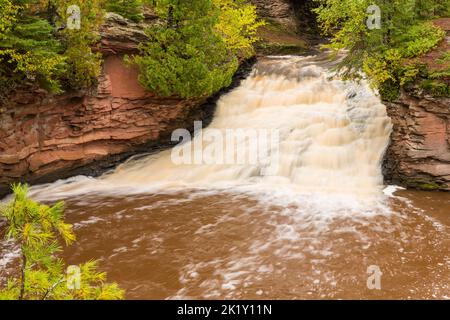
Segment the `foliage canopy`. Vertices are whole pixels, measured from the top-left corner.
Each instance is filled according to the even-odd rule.
[[[69,29],[66,25],[68,17],[67,9],[69,5],[65,0],[0,0],[0,85],[2,89],[1,96],[6,95],[8,91],[18,85],[28,82],[32,83],[36,82],[43,88],[55,93],[61,93],[64,87],[80,88],[92,85],[100,73],[100,56],[92,52],[91,46],[97,39],[94,32],[99,28],[101,21],[103,0],[75,0],[70,2],[71,5],[78,5],[81,11],[82,24],[80,29]]]
[[[238,68],[239,60],[250,56],[254,53],[252,45],[256,40],[256,30],[261,25],[256,16],[255,7],[241,0],[193,0],[188,2],[176,0],[154,0],[154,9],[165,22],[149,27],[146,32],[150,41],[140,46],[141,54],[128,60],[138,65],[141,71],[140,82],[146,88],[163,96],[176,96],[187,98],[207,96],[230,84],[233,75]]]
[[[327,47],[336,52],[344,48],[349,51],[338,68],[343,78],[358,78],[362,77],[361,70],[365,72],[374,86],[378,88],[383,97],[389,100],[395,99],[400,87],[413,80],[420,72],[420,66],[408,62],[435,47],[443,38],[445,34],[442,30],[432,24],[429,20],[441,16],[448,15],[449,5],[449,0],[394,0],[390,1],[380,0],[316,0],[321,5],[315,10],[318,15],[318,21],[324,33],[332,36],[331,42]],[[366,23],[373,13],[367,10],[372,5],[377,5],[380,10],[381,18],[380,28],[369,29]]]
[[[69,88],[76,89],[88,88],[95,84],[101,71],[101,55],[92,49],[99,39],[98,31],[103,21],[104,13],[109,10],[135,22],[141,22],[144,17],[144,6],[151,7],[161,18],[164,22],[150,26],[146,32],[150,42],[141,44],[141,55],[128,59],[139,65],[141,72],[140,79],[145,88],[163,96],[198,97],[208,95],[229,84],[240,60],[254,55],[253,43],[257,41],[256,31],[263,23],[257,21],[256,9],[245,0],[76,0],[71,1],[59,0],[0,0],[0,99],[17,86],[36,83],[41,87],[52,93],[60,93]],[[67,10],[76,5],[80,10],[80,25],[74,29],[69,27],[69,22],[73,17],[73,11]]]

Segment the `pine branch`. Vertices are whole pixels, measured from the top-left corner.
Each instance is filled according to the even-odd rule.
[[[61,278],[47,290],[42,299],[42,300],[46,300],[49,295],[58,285],[64,281],[64,277]]]

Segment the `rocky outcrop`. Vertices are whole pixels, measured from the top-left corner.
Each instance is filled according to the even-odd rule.
[[[296,0],[250,0],[257,8],[258,16],[275,21],[288,29],[296,31],[298,30],[298,22],[294,8],[293,4]]]
[[[392,120],[393,128],[390,145],[386,153],[383,166],[386,182],[399,184],[409,187],[428,190],[450,190],[450,97],[438,97],[429,90],[425,90],[419,80],[403,89],[399,98],[394,102],[385,102],[388,113]],[[450,67],[448,63],[442,63],[442,59],[450,48],[450,18],[442,18],[433,21],[434,24],[447,32],[446,38],[441,41],[437,47],[419,58],[421,63],[426,66],[429,73],[440,73],[445,74],[445,70]],[[439,81],[450,86],[450,79],[446,76],[442,76]]]
[[[256,46],[257,54],[261,56],[270,55],[294,55],[313,54],[317,52],[315,46],[323,41],[317,26],[316,20],[316,16],[313,9],[318,6],[318,2],[311,0],[306,1],[286,0],[250,0],[257,8],[258,16],[266,22],[265,26],[260,27],[257,34],[260,40]]]
[[[126,19],[119,15],[114,13],[107,13],[105,16],[105,22],[101,28],[100,33],[101,40],[100,45],[101,50],[104,55],[112,55],[136,53],[138,49],[139,44],[146,41],[147,37],[144,30],[146,25],[152,24],[158,21],[157,16],[153,15],[149,12],[145,15],[145,19],[144,23],[135,23]]]
[[[144,151],[151,151],[153,147],[159,147],[170,142],[170,133],[178,127],[189,128],[195,119],[202,118],[201,101],[191,101],[176,99],[159,98],[143,90],[137,81],[137,71],[126,67],[119,56],[111,56],[105,59],[104,71],[95,94],[87,94],[77,92],[68,93],[60,96],[49,96],[42,92],[18,92],[12,99],[13,105],[0,115],[0,193],[4,193],[8,188],[8,184],[15,181],[25,181],[33,183],[50,181],[78,174],[95,174],[137,152]]]
[[[383,168],[387,182],[403,185],[409,187],[430,190],[450,190],[450,98],[438,98],[427,95],[419,90],[403,91],[400,98],[394,103],[386,102],[387,110],[393,124],[393,131],[391,137],[391,142],[386,154]]]

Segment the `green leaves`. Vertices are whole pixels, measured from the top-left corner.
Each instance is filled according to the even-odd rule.
[[[444,31],[428,22],[423,23],[418,23],[412,26],[398,37],[399,47],[402,52],[404,57],[409,58],[418,56],[427,52],[434,48],[445,35]]]
[[[317,10],[318,20],[323,32],[332,36],[331,44],[327,46],[335,52],[345,48],[348,52],[338,67],[339,73],[347,79],[361,78],[361,70],[367,74],[373,86],[378,88],[382,97],[391,100],[398,96],[398,91],[400,87],[415,79],[419,73],[419,66],[413,64],[411,60],[431,50],[442,40],[445,34],[442,30],[422,20],[425,17],[429,18],[441,14],[445,14],[447,8],[443,7],[441,1],[435,0],[394,0],[390,1],[378,0],[374,1],[362,0],[315,0],[321,3]],[[366,25],[368,15],[366,10],[368,6],[373,4],[377,5],[380,9],[381,15],[381,28],[370,30]]]
[[[255,7],[244,0],[193,0],[189,1],[171,0],[77,0],[70,1],[60,0],[0,0],[0,99],[5,100],[9,91],[15,86],[26,83],[37,83],[43,88],[52,93],[61,93],[66,89],[81,89],[95,85],[100,74],[102,61],[100,53],[93,52],[92,48],[98,40],[98,30],[103,20],[105,10],[116,12],[136,22],[142,21],[144,4],[152,6],[165,23],[151,26],[147,31],[151,41],[141,46],[141,55],[128,60],[140,66],[141,72],[140,80],[144,87],[162,96],[176,96],[184,98],[194,98],[207,96],[230,84],[232,77],[238,66],[238,61],[254,55],[253,44],[257,41],[256,30],[264,23],[258,22]],[[66,10],[73,5],[79,6],[81,17],[80,29],[68,29],[68,22],[71,16]]]
[[[48,91],[54,93],[61,93],[67,87],[79,89],[91,86],[96,83],[101,69],[101,58],[100,54],[92,52],[91,47],[98,39],[97,31],[102,21],[104,0],[76,0],[68,2],[64,0],[48,0],[44,1],[26,0],[0,0],[0,87],[0,99],[4,100],[10,89],[16,85],[20,85],[26,80],[31,83],[36,83]],[[78,5],[81,10],[81,17],[82,21],[80,30],[68,30],[67,25],[68,18],[67,9],[69,5]]]
[[[155,0],[155,8],[159,15],[167,21],[163,24],[152,26],[146,32],[150,40],[140,46],[141,54],[128,59],[128,62],[137,64],[140,69],[140,82],[145,88],[162,96],[177,96],[183,98],[191,98],[204,97],[212,94],[229,85],[233,75],[237,71],[239,59],[250,57],[253,53],[252,45],[256,40],[256,30],[261,24],[256,22],[256,15],[254,7],[247,4],[240,0],[194,0],[187,2],[175,0]]]
[[[14,81],[19,82],[25,79],[38,82],[43,87],[53,92],[60,92],[61,88],[58,78],[64,73],[65,67],[65,58],[60,54],[62,49],[59,41],[55,39],[53,27],[45,20],[37,16],[27,14],[26,7],[19,5],[17,1],[10,1],[0,0],[0,6],[7,7],[7,12],[2,14],[0,21],[0,29],[4,30],[0,35],[0,78],[1,82],[6,82],[5,78],[14,78]]]
[[[258,39],[256,35],[258,28],[266,24],[262,21],[258,21],[255,6],[250,4],[243,0],[214,0],[214,4],[220,9],[219,20],[215,27],[216,30],[224,40],[228,50],[243,58],[248,58],[254,55],[254,50],[253,45]]]
[[[7,232],[7,236],[17,240],[24,246],[30,249],[34,249],[38,250],[42,247],[49,246],[58,234],[68,245],[76,239],[71,225],[64,223],[64,204],[60,202],[51,207],[37,203],[27,197],[28,189],[26,185],[17,184],[12,187],[14,195],[14,200],[1,212],[9,222]]]
[[[78,89],[86,88],[96,84],[101,71],[102,58],[100,53],[94,53],[91,47],[99,40],[98,31],[103,21],[104,13],[104,0],[75,0],[71,1],[61,0],[55,0],[60,18],[59,24],[63,27],[70,17],[67,11],[68,7],[75,5],[79,7],[81,18],[80,29],[73,29],[65,28],[60,32],[62,37],[65,49],[64,56],[67,60],[67,68],[64,75],[64,80],[68,83],[71,88]]]
[[[52,206],[41,204],[28,198],[28,186],[20,184],[12,185],[13,199],[7,206],[0,208],[0,215],[6,218],[8,224],[5,238],[15,240],[20,248],[22,264],[20,272],[22,276],[18,279],[9,279],[7,287],[0,291],[0,299],[101,299],[122,299],[125,293],[116,283],[106,284],[106,273],[97,271],[98,263],[93,260],[79,266],[80,271],[80,289],[72,289],[67,286],[68,277],[65,273],[65,264],[58,256],[62,249],[59,243],[61,239],[67,246],[75,241],[75,235],[70,224],[64,223],[64,202],[59,202]]]

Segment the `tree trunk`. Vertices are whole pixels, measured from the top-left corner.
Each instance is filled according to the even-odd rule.
[[[168,11],[167,24],[167,28],[172,28],[174,23],[174,19],[173,14],[174,10],[173,6],[169,6]]]
[[[26,278],[25,274],[26,266],[27,262],[25,254],[23,252],[23,247],[22,250],[22,257],[21,276],[21,283],[19,300],[23,300],[25,292],[25,282]]]

